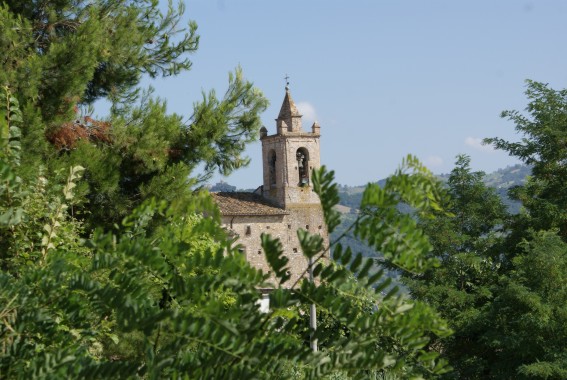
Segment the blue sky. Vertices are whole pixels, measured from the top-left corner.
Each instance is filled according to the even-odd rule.
[[[480,138],[497,136],[517,140],[513,124],[499,117],[501,110],[526,108],[525,78],[545,82],[558,89],[567,87],[567,50],[565,44],[567,33],[567,1],[478,0],[474,1],[387,0],[301,0],[274,1],[262,0],[186,0],[186,18],[197,21],[201,38],[199,51],[192,56],[193,70],[179,77],[151,82],[158,95],[167,100],[170,111],[190,117],[193,102],[200,98],[201,90],[216,89],[220,95],[226,88],[228,72],[241,65],[247,78],[264,92],[272,104],[263,116],[263,122],[271,134],[275,132],[275,121],[284,96],[285,74],[289,74],[291,94],[304,115],[304,127],[308,128],[316,118],[321,126],[321,162],[336,171],[337,183],[359,185],[389,176],[408,153],[416,155],[435,173],[449,173],[458,153],[471,155],[473,168],[489,172],[517,162],[503,153],[479,145]],[[246,153],[253,159],[250,166],[222,179],[241,188],[251,188],[261,184],[260,142],[250,145]]]

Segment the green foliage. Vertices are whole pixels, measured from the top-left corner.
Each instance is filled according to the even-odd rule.
[[[20,147],[19,143],[21,116],[17,101],[11,94],[7,87],[1,97],[6,107],[1,121],[3,133],[2,146],[2,155],[0,159],[0,173],[2,173],[0,215],[0,246],[2,250],[0,257],[0,267],[9,271],[14,275],[18,275],[23,266],[44,260],[49,249],[55,249],[57,245],[63,244],[76,246],[78,239],[76,232],[80,230],[80,222],[70,219],[66,212],[68,206],[65,202],[70,202],[73,198],[73,189],[81,171],[81,167],[72,168],[63,189],[53,185],[47,191],[47,182],[40,167],[38,176],[29,182],[22,179],[18,174],[20,167]]]
[[[521,142],[510,142],[500,138],[490,138],[484,140],[498,149],[506,151],[532,167],[532,176],[525,185],[512,189],[511,196],[515,199],[520,200],[527,211],[518,222],[522,224],[528,223],[536,229],[548,229],[557,228],[565,240],[567,236],[567,197],[564,190],[564,180],[567,176],[567,147],[565,143],[567,137],[565,127],[567,120],[567,90],[553,90],[548,85],[532,81],[527,81],[526,97],[530,100],[526,109],[528,116],[516,111],[504,111],[501,116],[507,118],[515,124],[515,128],[523,137]],[[517,241],[522,239],[518,237]]]
[[[555,232],[539,232],[519,245],[523,252],[514,258],[514,268],[509,275],[500,279],[497,295],[487,313],[487,318],[491,321],[483,335],[483,339],[495,354],[490,364],[493,378],[502,378],[512,375],[519,379],[564,379],[567,375],[567,351],[564,343],[567,338],[565,329],[567,319],[567,246]]]
[[[50,119],[69,108],[68,100],[76,96],[89,103],[101,97],[107,97],[114,101],[131,101],[137,92],[136,86],[144,72],[153,77],[160,75],[174,75],[191,67],[187,54],[196,50],[198,45],[195,23],[191,22],[186,29],[178,26],[185,7],[181,1],[175,8],[170,0],[167,12],[163,13],[158,1],[150,0],[137,1],[133,3],[123,0],[69,1],[44,2],[9,0],[3,2],[3,8],[9,10],[2,25],[6,27],[6,45],[11,41],[18,41],[11,48],[14,52],[13,59],[6,63],[9,83],[19,90],[20,82],[32,87],[27,92],[38,101],[45,117]],[[25,71],[31,68],[32,75],[24,82]]]
[[[417,275],[407,272],[403,272],[403,279],[413,297],[428,303],[444,317],[455,332],[453,336],[433,341],[431,345],[444,355],[455,368],[454,378],[484,378],[487,374],[488,370],[484,360],[493,353],[483,354],[484,347],[480,337],[487,324],[483,311],[490,303],[493,297],[493,286],[497,282],[502,263],[503,224],[507,217],[506,208],[494,190],[486,186],[483,181],[484,173],[471,171],[469,156],[457,156],[456,164],[447,181],[447,190],[449,197],[443,207],[448,213],[437,213],[435,218],[418,218],[418,224],[426,233],[432,246],[430,256],[439,260],[441,265],[430,268],[422,274]]]
[[[50,204],[51,214],[48,219],[48,223],[43,226],[45,233],[42,238],[41,244],[42,248],[41,253],[41,260],[44,261],[50,249],[55,249],[59,232],[58,230],[62,223],[66,218],[66,211],[68,207],[64,202],[57,202]],[[70,169],[69,176],[63,190],[64,200],[69,201],[73,199],[73,188],[77,185],[74,183],[80,176],[79,174],[85,169],[79,166],[77,166]]]
[[[63,0],[42,2],[30,1],[4,1],[0,7],[0,50],[2,54],[0,112],[0,378],[247,378],[348,376],[359,378],[388,374],[405,378],[431,376],[448,371],[448,366],[426,347],[430,336],[447,336],[450,332],[444,321],[423,303],[409,301],[388,287],[391,281],[371,269],[373,262],[334,243],[336,262],[327,260],[329,249],[320,237],[298,230],[303,253],[314,261],[316,282],[286,283],[287,263],[276,240],[264,235],[262,245],[279,281],[270,295],[272,307],[268,313],[259,312],[260,289],[270,289],[269,276],[251,267],[219,226],[219,215],[207,193],[190,189],[217,170],[225,175],[249,162],[242,154],[245,144],[256,138],[260,123],[259,114],[268,106],[265,98],[243,75],[240,67],[230,74],[227,91],[221,98],[212,90],[193,106],[193,115],[186,123],[181,116],[168,114],[165,103],[138,87],[141,76],[174,75],[191,67],[186,54],[196,50],[198,39],[194,22],[184,31],[177,28],[183,9],[182,4],[162,12],[158,0]],[[357,236],[383,254],[389,264],[417,274],[437,264],[425,255],[430,247],[411,216],[400,214],[395,206],[402,201],[414,208],[417,215],[426,216],[438,211],[442,194],[432,176],[411,156],[383,188],[368,186],[360,213],[352,228]],[[341,222],[334,208],[339,198],[332,174],[324,169],[313,174],[314,186],[320,196],[329,231]],[[303,310],[314,302],[326,320],[316,332],[323,351],[313,353],[305,342],[310,333]],[[114,103],[111,114],[102,122],[78,111],[102,97]],[[205,169],[201,177],[193,172],[202,163]]]
[[[13,97],[8,87],[4,87],[0,93],[0,179],[1,183],[0,196],[3,202],[0,208],[0,226],[11,226],[19,224],[22,218],[22,214],[20,194],[20,184],[21,180],[12,169],[12,166],[18,166],[20,162],[20,145],[19,141],[20,133],[20,129],[18,126],[22,120],[17,99]]]
[[[267,261],[270,266],[273,270],[276,277],[279,281],[280,285],[284,283],[289,280],[291,276],[289,271],[289,267],[285,266],[289,263],[289,259],[283,255],[283,247],[280,241],[276,239],[271,238],[271,236],[267,234],[261,234],[261,244],[266,256]]]
[[[432,346],[450,360],[456,371],[448,377],[477,379],[526,378],[556,379],[565,378],[567,365],[564,346],[565,305],[564,278],[567,271],[565,267],[566,196],[563,183],[565,176],[565,131],[567,91],[554,91],[544,84],[528,81],[526,94],[530,100],[525,115],[517,111],[505,111],[502,115],[515,123],[517,131],[523,135],[521,142],[511,142],[498,138],[486,138],[485,142],[506,151],[532,167],[532,174],[525,183],[510,190],[511,197],[522,202],[523,210],[519,215],[506,215],[505,208],[495,193],[482,184],[483,173],[471,173],[468,157],[459,157],[448,183],[452,201],[446,207],[455,216],[420,220],[420,224],[429,235],[434,248],[432,253],[442,261],[441,267],[426,272],[424,276],[409,276],[407,282],[413,296],[428,302],[448,320],[455,333],[451,338],[433,341]]]
[[[83,166],[85,182],[77,186],[76,213],[89,229],[103,225],[108,231],[145,200],[155,197],[172,201],[179,212],[183,213],[191,195],[190,187],[199,184],[216,170],[225,174],[248,164],[248,158],[243,156],[245,144],[255,139],[260,125],[259,115],[267,106],[267,101],[258,89],[245,79],[240,68],[229,74],[228,87],[223,97],[217,97],[214,89],[193,105],[193,115],[185,122],[181,116],[167,114],[165,102],[151,97],[151,91],[144,91],[138,85],[143,74],[151,77],[175,75],[190,68],[189,54],[197,49],[199,37],[196,33],[196,24],[190,21],[185,29],[180,24],[185,9],[182,1],[176,6],[170,1],[167,8],[155,0],[128,1],[116,0],[36,2],[36,1],[4,1],[0,7],[0,45],[2,55],[10,58],[2,61],[0,69],[0,86],[9,86],[14,95],[1,105],[2,115],[19,100],[21,113],[5,115],[23,125],[13,131],[21,131],[20,146],[27,152],[22,158],[21,178],[31,183],[38,175],[37,167],[44,167],[42,176],[49,178],[70,167]],[[93,120],[88,114],[90,105],[102,97],[114,103],[110,114],[104,121]],[[202,174],[193,173],[202,163],[205,168]]]
[[[333,183],[334,176],[334,172],[327,172],[324,165],[320,171],[314,171],[312,176],[314,191],[318,194],[325,194],[325,196],[321,197],[321,204],[329,234],[333,232],[340,222],[340,214],[333,207],[339,203],[338,190],[337,185]]]
[[[8,87],[4,87],[0,93],[0,145],[2,148],[0,158],[17,166],[20,162],[20,153],[21,147],[19,141],[21,134],[19,126],[22,122],[22,116],[17,98],[14,97]]]
[[[419,376],[429,373],[442,373],[447,370],[446,363],[434,359],[438,355],[422,350],[428,341],[428,334],[447,336],[451,330],[424,304],[411,302],[398,294],[395,288],[385,295],[381,292],[388,287],[392,280],[383,277],[384,272],[372,272],[373,260],[364,257],[359,253],[354,255],[350,249],[343,250],[340,242],[333,243],[333,262],[326,262],[323,258],[327,251],[321,247],[320,240],[300,230],[299,234],[305,256],[315,258],[314,273],[316,284],[304,280],[296,291],[297,296],[306,304],[315,303],[317,310],[325,316],[327,329],[319,328],[315,335],[323,347],[328,346],[332,363],[353,378],[365,377],[382,371],[399,374],[403,377]],[[403,265],[418,273],[435,263],[423,257],[429,246],[421,240],[421,235],[409,232],[413,220],[398,212],[396,199],[409,201],[420,213],[428,214],[434,209],[438,209],[441,193],[437,181],[413,158],[409,156],[400,169],[391,177],[384,189],[370,185],[366,189],[366,201],[360,207],[363,211],[354,223],[356,234],[368,242],[384,242],[394,238],[394,244],[374,244],[386,253],[388,262],[399,266]],[[314,187],[321,198],[326,221],[336,226],[339,216],[334,207],[338,201],[338,188],[333,182],[333,172],[328,172],[323,168],[313,173]],[[274,296],[278,304],[287,305]]]
[[[517,111],[506,111],[501,115],[515,123],[516,130],[523,135],[521,142],[511,142],[498,138],[491,138],[484,141],[517,157],[532,167],[532,175],[525,184],[512,189],[509,194],[522,202],[524,210],[507,224],[508,230],[505,236],[504,252],[500,254],[502,261],[498,278],[491,287],[491,302],[482,309],[478,319],[484,326],[479,338],[484,355],[481,364],[485,369],[484,378],[527,378],[558,379],[567,377],[567,363],[564,345],[565,303],[564,278],[567,272],[565,265],[565,246],[567,226],[566,199],[564,180],[567,173],[566,165],[565,128],[567,104],[567,90],[555,91],[545,84],[528,81],[526,93],[529,100],[525,115]]]
[[[383,187],[370,183],[363,194],[360,210],[360,215],[355,224],[355,236],[365,240],[369,246],[374,247],[390,265],[409,272],[420,272],[438,264],[435,260],[427,259],[426,254],[431,248],[427,238],[417,226],[416,222],[412,215],[405,213],[400,213],[397,208],[398,204],[404,203],[410,206],[416,214],[422,217],[429,217],[434,211],[440,211],[440,202],[442,198],[442,188],[438,182],[414,157],[408,156],[401,168],[397,170],[395,174],[388,179]]]
[[[425,305],[412,303],[391,293],[388,298],[381,295],[381,276],[368,273],[370,261],[338,254],[337,264],[320,261],[315,271],[319,284],[304,281],[294,289],[278,286],[271,295],[272,308],[268,314],[258,311],[259,288],[266,288],[268,276],[250,267],[213,219],[196,216],[179,216],[166,201],[148,201],[137,208],[114,234],[98,230],[84,243],[74,244],[35,245],[30,249],[37,259],[26,264],[16,263],[17,277],[4,270],[0,277],[0,373],[3,378],[66,377],[80,378],[181,377],[188,375],[199,378],[267,378],[276,373],[283,379],[299,375],[290,369],[290,362],[308,379],[340,372],[360,379],[378,371],[418,376],[446,371],[446,366],[424,349],[429,334],[447,335],[446,326]],[[306,332],[303,316],[295,312],[314,301],[332,323],[316,331],[326,350],[314,354],[304,342]],[[317,257],[323,252],[321,237],[299,232],[307,256]],[[72,184],[77,180],[78,170],[72,169],[56,210],[73,202]],[[331,175],[321,170],[322,199],[337,199]],[[283,261],[277,242],[264,236],[264,249],[276,259],[274,267]],[[67,215],[56,213],[57,232],[73,224]],[[207,210],[212,204],[207,198],[194,197],[193,209]],[[31,223],[24,228],[41,232],[42,225]],[[46,194],[54,185],[46,183]]]
[[[107,229],[118,223],[144,200],[155,197],[169,201],[183,214],[192,195],[191,187],[210,176],[215,169],[225,174],[246,164],[248,160],[241,157],[244,145],[255,136],[260,126],[258,114],[268,105],[265,99],[242,75],[238,69],[236,75],[230,76],[229,87],[224,100],[216,100],[213,92],[207,102],[194,105],[203,113],[189,125],[184,124],[180,116],[167,114],[165,101],[151,99],[148,94],[142,99],[142,103],[124,114],[116,116],[112,121],[112,140],[110,144],[81,142],[68,154],[57,159],[56,165],[80,165],[86,168],[85,177],[87,186],[82,186],[79,190],[83,203],[79,209],[89,226],[105,225]],[[196,178],[191,175],[200,163],[205,163],[205,172]]]
[[[234,170],[249,164],[249,159],[241,156],[246,144],[257,139],[258,131],[261,126],[260,114],[267,108],[268,102],[257,88],[254,88],[252,83],[244,79],[242,71],[239,66],[234,73],[229,73],[229,86],[221,100],[216,97],[215,91],[211,91],[207,94],[203,93],[203,98],[202,102],[194,104],[191,124],[184,136],[179,148],[183,149],[185,161],[193,165],[202,161],[205,165],[204,172],[200,179],[202,181],[208,179],[217,168],[222,175],[228,175]]]

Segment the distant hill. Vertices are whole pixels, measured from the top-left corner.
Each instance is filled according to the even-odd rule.
[[[256,190],[251,188],[247,189],[237,189],[237,187],[229,184],[221,180],[221,181],[213,185],[209,185],[208,188],[210,192],[253,192]]]
[[[209,191],[212,192],[235,192],[237,188],[221,180],[221,181],[210,187],[209,186]]]
[[[510,188],[524,184],[527,176],[531,175],[531,169],[525,165],[518,164],[510,166],[485,175],[484,180],[485,184],[490,187],[495,188],[497,192],[501,197],[503,201],[508,207],[511,213],[518,213],[520,208],[520,203],[509,199],[507,193]],[[357,186],[339,185],[339,189],[340,205],[354,209],[360,205],[362,194],[366,185]],[[442,174],[437,176],[443,181],[447,181],[449,174]],[[380,185],[384,184],[386,180],[384,179],[375,182]]]
[[[495,188],[497,192],[508,207],[509,211],[512,213],[519,213],[521,205],[520,202],[511,200],[507,194],[509,189],[516,186],[522,185],[526,182],[526,178],[531,174],[531,168],[525,165],[519,165],[510,166],[504,169],[500,169],[487,175],[484,182],[489,186]]]

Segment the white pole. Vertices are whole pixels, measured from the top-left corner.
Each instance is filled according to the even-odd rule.
[[[314,336],[317,329],[316,310],[316,306],[313,302],[310,306],[310,328],[311,330],[310,345],[313,352],[318,352],[318,340]],[[309,278],[312,283],[314,282],[313,271],[313,259],[309,257]]]

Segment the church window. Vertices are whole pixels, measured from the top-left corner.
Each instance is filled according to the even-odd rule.
[[[309,225],[306,225],[306,230],[309,230]]]
[[[298,252],[298,249],[297,248],[293,248],[293,252],[296,253]]]
[[[269,181],[270,185],[275,185],[276,183],[276,154],[274,150],[271,150],[268,156],[269,177]]]
[[[251,226],[247,225],[249,226],[246,226],[246,230],[245,234],[247,235],[251,235]]]
[[[288,224],[288,229],[291,229],[291,224]]]
[[[296,158],[298,165],[299,182],[299,186],[305,186],[309,185],[309,156],[308,151],[304,148],[299,148],[296,153]]]
[[[262,253],[261,249],[260,251],[259,249],[257,253],[259,254],[257,255],[259,255],[263,254]]]

